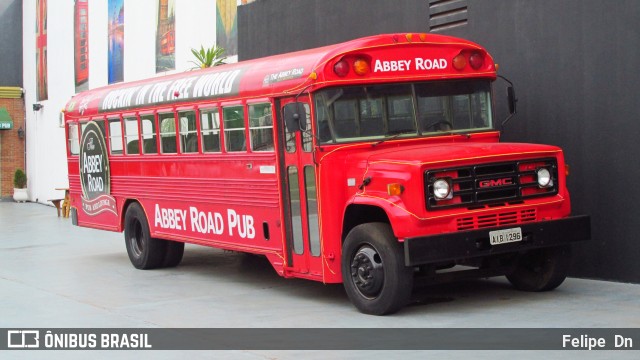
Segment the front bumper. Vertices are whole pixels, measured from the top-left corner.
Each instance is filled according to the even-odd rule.
[[[519,252],[539,248],[556,246],[579,241],[589,240],[591,236],[590,216],[575,216],[556,220],[539,222],[476,230],[404,239],[405,266],[413,266],[446,261],[458,260],[502,254]],[[519,226],[522,230],[523,241],[490,246],[488,232],[496,230],[514,228]]]

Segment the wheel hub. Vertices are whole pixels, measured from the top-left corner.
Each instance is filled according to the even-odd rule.
[[[130,239],[131,247],[133,252],[136,257],[140,257],[144,249],[144,244],[141,224],[137,221],[133,226],[132,235]]]
[[[351,274],[352,280],[359,292],[366,297],[376,297],[380,292],[384,283],[384,269],[379,255],[373,248],[366,246],[358,250],[351,262]]]

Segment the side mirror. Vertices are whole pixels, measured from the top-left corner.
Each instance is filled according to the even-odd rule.
[[[291,102],[293,103],[286,104],[283,109],[283,115],[286,128],[288,132],[302,131],[306,130],[306,118],[307,120],[306,108],[303,103],[299,102]]]
[[[512,85],[507,88],[508,102],[508,103],[510,114],[515,114],[517,111],[517,103],[518,99],[516,98],[515,91]]]
[[[512,82],[503,76],[497,74],[497,77],[502,79],[510,85],[507,88],[507,98],[509,110],[510,114],[506,118],[501,124],[501,131],[504,131],[504,127],[509,120],[517,113],[517,102],[518,102]]]

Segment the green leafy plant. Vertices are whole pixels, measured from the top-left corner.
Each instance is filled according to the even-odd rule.
[[[215,45],[210,48],[205,49],[202,45],[200,50],[194,49],[192,47],[191,51],[194,56],[196,60],[191,62],[197,66],[192,69],[202,68],[206,68],[220,65],[224,64],[224,60],[226,59],[226,56],[223,56],[225,49],[221,47]]]
[[[17,169],[14,174],[14,178],[13,183],[14,181],[14,187],[22,189],[22,188],[26,188],[27,182],[27,177],[23,170],[19,169]]]

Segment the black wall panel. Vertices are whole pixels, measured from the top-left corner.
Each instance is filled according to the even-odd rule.
[[[340,42],[374,34],[400,32],[428,32],[428,3],[423,0],[408,0],[398,1],[376,0],[259,0],[253,3],[238,8],[238,29],[239,59],[243,60],[316,47]]]
[[[633,282],[640,282],[640,154],[640,94],[640,2],[633,0],[604,1],[598,0],[496,0],[490,1],[468,0],[468,24],[442,33],[466,37],[487,47],[500,67],[500,72],[515,82],[519,100],[519,114],[507,127],[503,139],[509,141],[548,143],[562,147],[571,170],[568,181],[574,213],[592,215],[593,241],[574,246],[573,276]]]
[[[22,87],[22,26],[22,0],[0,0],[0,86],[15,86]]]
[[[464,37],[486,46],[500,66],[500,73],[514,81],[519,99],[519,113],[506,127],[502,140],[553,144],[562,147],[571,170],[568,182],[572,197],[573,213],[592,215],[593,241],[574,246],[573,276],[640,283],[640,117],[640,2],[633,0],[604,1],[600,0],[465,0],[466,22],[463,26],[441,29],[439,33]],[[329,0],[260,0],[239,8],[239,50],[241,60],[324,45],[370,34],[402,31],[425,32],[429,30],[429,6],[444,2],[424,0],[407,1]],[[504,97],[503,87],[498,87],[497,97]]]

